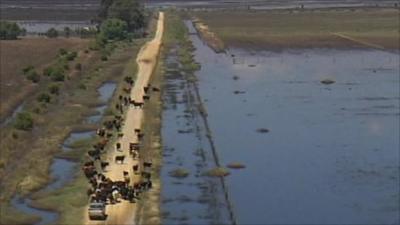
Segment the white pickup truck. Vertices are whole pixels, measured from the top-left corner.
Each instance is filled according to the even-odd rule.
[[[105,220],[107,217],[106,212],[106,208],[105,203],[101,203],[93,202],[95,203],[90,203],[88,211],[89,218],[92,220],[97,219]]]

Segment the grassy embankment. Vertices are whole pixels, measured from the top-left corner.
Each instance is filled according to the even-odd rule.
[[[161,93],[157,92],[153,93],[152,100],[144,107],[144,119],[143,128],[146,135],[144,141],[144,158],[152,159],[154,166],[152,176],[154,187],[151,191],[144,193],[141,197],[142,199],[139,203],[137,220],[141,224],[161,224],[162,220],[160,208],[161,190],[160,172],[162,165],[162,140],[161,136],[162,100],[162,96],[164,80],[166,55],[171,47],[180,45],[179,52],[179,58],[185,70],[194,82],[193,72],[200,66],[194,63],[192,52],[193,46],[188,36],[188,31],[184,24],[181,16],[176,11],[168,11],[165,15],[165,31],[163,41],[163,45],[156,69],[151,79],[151,84],[162,89]]]
[[[193,12],[194,16],[207,25],[212,32],[216,33],[219,38],[221,38],[226,45],[236,47],[261,48],[276,49],[289,48],[330,47],[337,48],[368,47],[390,49],[399,49],[399,9],[364,8],[358,9],[339,9],[301,10],[281,10],[259,11],[223,11],[201,12]]]
[[[125,75],[132,75],[136,69],[135,57],[140,47],[145,40],[137,40],[133,43],[119,43],[115,45],[115,49],[108,61],[100,61],[101,52],[94,52],[95,56],[85,63],[81,72],[75,76],[61,84],[60,95],[47,104],[38,104],[33,97],[23,109],[32,113],[34,120],[34,129],[30,131],[23,131],[15,130],[11,125],[1,130],[1,158],[2,162],[1,185],[1,224],[30,223],[37,220],[37,217],[26,215],[12,208],[9,201],[14,194],[27,195],[32,193],[44,186],[50,181],[49,172],[49,167],[54,156],[56,155],[80,162],[84,161],[86,150],[96,140],[89,140],[74,144],[74,149],[67,154],[61,154],[60,144],[71,131],[92,129],[96,127],[81,125],[84,118],[94,112],[92,107],[99,104],[97,89],[103,82],[113,80],[120,83]],[[82,209],[87,203],[87,182],[77,167],[76,174],[76,179],[70,184],[59,190],[49,193],[36,193],[31,197],[35,200],[32,205],[45,209],[61,212],[61,217],[57,224],[77,224],[81,221]],[[121,92],[122,85],[120,85],[111,103],[116,100],[116,96]],[[107,115],[112,115],[113,108],[107,109]]]

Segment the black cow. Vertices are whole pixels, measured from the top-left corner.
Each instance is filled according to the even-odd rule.
[[[103,162],[103,161],[100,163],[101,167],[102,171],[103,170],[108,166],[109,166],[109,162]]]
[[[125,155],[121,155],[119,156],[115,156],[115,161],[116,163],[119,162],[122,164],[123,164],[125,157]]]

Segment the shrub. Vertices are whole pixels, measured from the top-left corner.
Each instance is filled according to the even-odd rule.
[[[101,58],[102,61],[107,61],[108,59],[109,58],[105,55],[102,55]]]
[[[30,71],[26,73],[26,78],[34,83],[38,83],[40,80],[40,75],[34,70],[30,70]]]
[[[69,61],[73,61],[77,56],[78,55],[76,51],[74,51],[69,53],[68,53],[66,57],[67,60]]]
[[[49,103],[51,100],[51,96],[49,94],[45,93],[41,93],[37,98],[37,101],[40,102]]]
[[[69,52],[63,48],[60,48],[59,51],[59,55],[63,56],[67,54]]]
[[[52,94],[58,95],[59,93],[59,86],[56,84],[51,84],[48,88],[49,92]]]
[[[88,87],[84,84],[82,83],[81,82],[78,86],[79,89],[86,90],[87,88]]]
[[[60,66],[51,66],[44,69],[43,73],[45,76],[49,76],[52,81],[64,81],[65,79],[64,68]]]
[[[27,130],[32,129],[33,125],[33,120],[31,114],[27,112],[21,112],[17,114],[15,121],[13,126],[17,129],[22,130]]]
[[[82,70],[82,66],[81,63],[77,63],[75,66],[75,68],[76,70],[81,71]]]
[[[26,75],[29,71],[34,70],[34,66],[30,65],[22,69],[23,74],[25,74]]]
[[[71,34],[71,29],[68,27],[64,27],[64,33],[65,37],[67,37],[68,38]]]
[[[58,36],[58,31],[54,28],[50,28],[46,33],[45,35],[49,38],[57,38]]]
[[[23,35],[25,31],[25,30],[20,28],[15,22],[1,21],[0,22],[0,39],[3,40],[15,40],[17,39],[19,35]]]
[[[128,32],[128,26],[126,22],[119,19],[113,18],[112,19],[108,19],[106,20],[101,24],[100,33],[98,36],[100,42],[104,42],[104,40],[122,40],[126,39]]]

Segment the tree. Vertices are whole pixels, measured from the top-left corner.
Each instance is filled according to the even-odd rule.
[[[49,38],[57,38],[58,36],[58,31],[54,28],[50,28],[46,33],[45,35]]]
[[[114,0],[101,0],[101,3],[99,12],[98,16],[101,21],[105,20],[107,18],[108,14],[109,7],[112,5],[113,1]]]
[[[1,21],[0,22],[0,39],[3,40],[15,40],[19,37],[17,36],[24,34],[24,29],[21,29],[15,22]]]
[[[40,102],[49,103],[51,100],[51,96],[49,94],[45,93],[41,93],[37,98],[37,101]]]
[[[29,71],[25,74],[27,79],[33,82],[34,83],[38,83],[40,80],[40,76],[35,70],[31,70]]]
[[[128,26],[128,30],[132,32],[143,27],[144,27],[145,23],[144,8],[139,2],[138,0],[114,0],[112,4],[108,9],[108,18],[117,18],[126,22]]]
[[[64,81],[65,77],[65,72],[63,67],[59,65],[60,66],[51,66],[44,69],[43,74],[44,75],[50,77],[51,80],[54,81]]]
[[[56,84],[51,84],[48,88],[48,89],[50,93],[55,95],[59,95],[59,86]]]
[[[68,27],[64,27],[64,33],[65,37],[68,37],[66,38],[70,37],[71,33],[71,29]]]
[[[28,130],[32,129],[33,125],[33,120],[31,114],[27,112],[21,112],[17,114],[16,119],[13,125],[16,129],[24,130]]]
[[[104,41],[103,39],[108,40],[124,40],[127,36],[127,23],[119,19],[108,19],[103,22],[100,29],[100,38]]]

